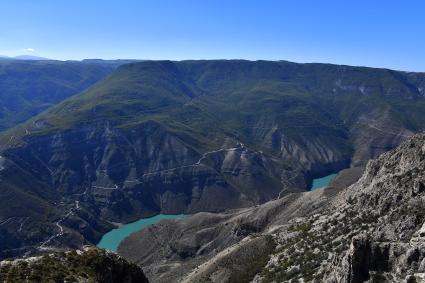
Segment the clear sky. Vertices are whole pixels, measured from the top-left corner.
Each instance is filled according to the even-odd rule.
[[[322,62],[383,67],[415,71],[425,71],[425,1],[419,0],[259,0],[145,0],[0,0],[0,54],[11,56],[24,54],[59,59],[101,58],[106,59],[122,58],[147,59],[223,59],[238,58],[247,59],[286,60],[300,62]]]

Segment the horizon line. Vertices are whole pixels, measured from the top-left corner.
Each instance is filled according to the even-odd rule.
[[[354,67],[362,68],[381,69],[403,72],[412,73],[425,73],[425,70],[421,71],[417,70],[413,70],[399,69],[395,67],[376,66],[368,65],[359,65],[343,63],[330,62],[308,61],[293,61],[285,59],[261,59],[233,58],[211,58],[207,59],[203,58],[192,59],[194,58],[176,59],[153,59],[127,58],[121,57],[104,59],[106,58],[98,58],[68,59],[58,59],[41,56],[24,54],[15,56],[11,56],[0,54],[0,59],[7,59],[19,61],[49,61],[70,62],[97,61],[141,61],[170,61],[174,62],[191,61],[249,61],[254,62],[258,61],[275,62],[285,62],[299,64],[315,64],[332,65]],[[21,59],[18,57],[24,57],[41,58],[39,59]]]

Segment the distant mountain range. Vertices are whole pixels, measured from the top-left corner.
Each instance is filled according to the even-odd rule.
[[[86,243],[96,243],[104,232],[114,227],[113,222],[127,222],[159,213],[193,213],[201,211],[217,211],[259,204],[290,193],[308,190],[312,179],[349,167],[362,167],[370,159],[396,146],[414,133],[425,129],[425,74],[400,72],[390,70],[322,64],[299,64],[282,61],[213,60],[209,61],[146,61],[121,65],[116,69],[106,69],[98,79],[83,84],[86,89],[76,95],[76,88],[54,101],[47,110],[4,132],[0,138],[1,157],[0,186],[0,241],[0,256],[10,256],[65,247],[78,247]],[[28,72],[45,61],[35,61],[2,77],[12,99],[15,86],[25,87],[33,105],[45,96],[49,97],[66,87],[85,80],[87,72],[83,65],[99,68],[87,62],[78,63],[79,73],[69,72],[69,67],[57,69],[63,62],[53,62],[42,71]],[[67,79],[56,88],[50,88],[59,73]],[[22,85],[40,73],[46,78]]]
[[[53,60],[48,58],[43,57],[27,55],[21,55],[13,57],[3,56],[5,55],[0,55],[0,59],[7,59],[24,60],[31,60],[38,61]]]

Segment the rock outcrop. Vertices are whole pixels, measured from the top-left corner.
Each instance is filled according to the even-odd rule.
[[[148,283],[143,271],[135,265],[112,253],[108,253],[91,247],[87,247],[80,250],[75,250],[62,253],[57,253],[47,254],[42,256],[11,260],[0,261],[0,281],[5,283],[22,282],[91,282],[114,283]]]
[[[375,215],[375,219],[371,226],[359,235],[352,238],[349,250],[345,254],[336,266],[330,266],[335,271],[329,277],[329,282],[422,282],[425,276],[425,247],[424,243],[425,235],[425,135],[419,135],[402,144],[398,149],[385,154],[378,159],[370,162],[363,177],[345,193],[344,197],[354,211]]]

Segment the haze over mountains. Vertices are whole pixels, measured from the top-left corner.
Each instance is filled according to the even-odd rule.
[[[25,61],[31,60],[38,61],[42,61],[53,60],[48,58],[43,57],[28,55],[20,55],[12,57],[1,55],[0,54],[0,59],[4,59],[19,60],[27,60]]]
[[[109,63],[98,61],[68,62],[56,61],[0,60],[0,131],[3,131],[20,123],[47,109],[51,106],[67,98],[80,92],[110,74],[120,64],[119,62]]]
[[[124,256],[146,267],[154,283],[184,277],[189,282],[202,282],[201,277],[226,283],[248,269],[255,271],[249,279],[263,271],[259,282],[285,277],[271,268],[264,270],[270,256],[282,253],[274,245],[285,246],[286,233],[311,231],[291,231],[296,216],[309,223],[319,221],[311,215],[318,212],[325,218],[339,218],[326,210],[335,206],[343,215],[350,198],[341,193],[359,177],[368,161],[393,148],[425,128],[425,74],[401,72],[393,70],[325,64],[300,64],[284,61],[213,60],[167,61],[145,61],[139,62],[90,60],[78,62],[0,60],[0,150],[0,258],[49,252],[97,243],[103,234],[117,225],[161,213],[221,212],[217,214],[202,213],[181,221],[172,222],[141,232],[144,238],[140,241],[131,236],[119,250]],[[384,159],[370,165],[360,181],[353,186],[358,191],[348,194],[363,204],[369,196],[368,186],[379,186],[369,180],[371,175],[392,180],[400,168],[383,165]],[[268,253],[255,254],[263,261],[243,266],[237,262],[232,270],[218,269],[212,264],[247,255],[235,252],[243,247],[257,251],[259,246]],[[312,179],[345,169],[347,174],[333,190],[308,193]],[[313,272],[300,271],[293,275],[308,278],[326,278],[325,263],[310,260]],[[423,136],[412,139],[412,150],[406,142],[402,148],[390,154],[398,162],[408,162],[400,157],[414,150],[419,153]],[[153,237],[171,243],[167,248],[153,246],[148,255],[133,252]],[[417,166],[409,161],[399,176],[418,174]],[[334,257],[342,255],[351,239],[346,238]],[[422,222],[418,220],[408,228],[410,238]],[[199,274],[191,274],[194,267],[206,263]],[[231,246],[232,253],[214,257]],[[401,194],[388,195],[388,205],[393,206],[391,200]],[[286,269],[297,264],[292,262],[278,268]],[[375,171],[382,167],[389,169],[377,175]],[[171,267],[182,263],[178,272]],[[374,210],[373,204],[367,203],[367,209]],[[222,214],[224,210],[244,208]],[[413,185],[417,179],[405,179]],[[419,200],[422,196],[420,191],[414,196]],[[359,231],[351,227],[353,236]],[[244,238],[247,242],[234,246]],[[269,233],[272,228],[280,233]]]

